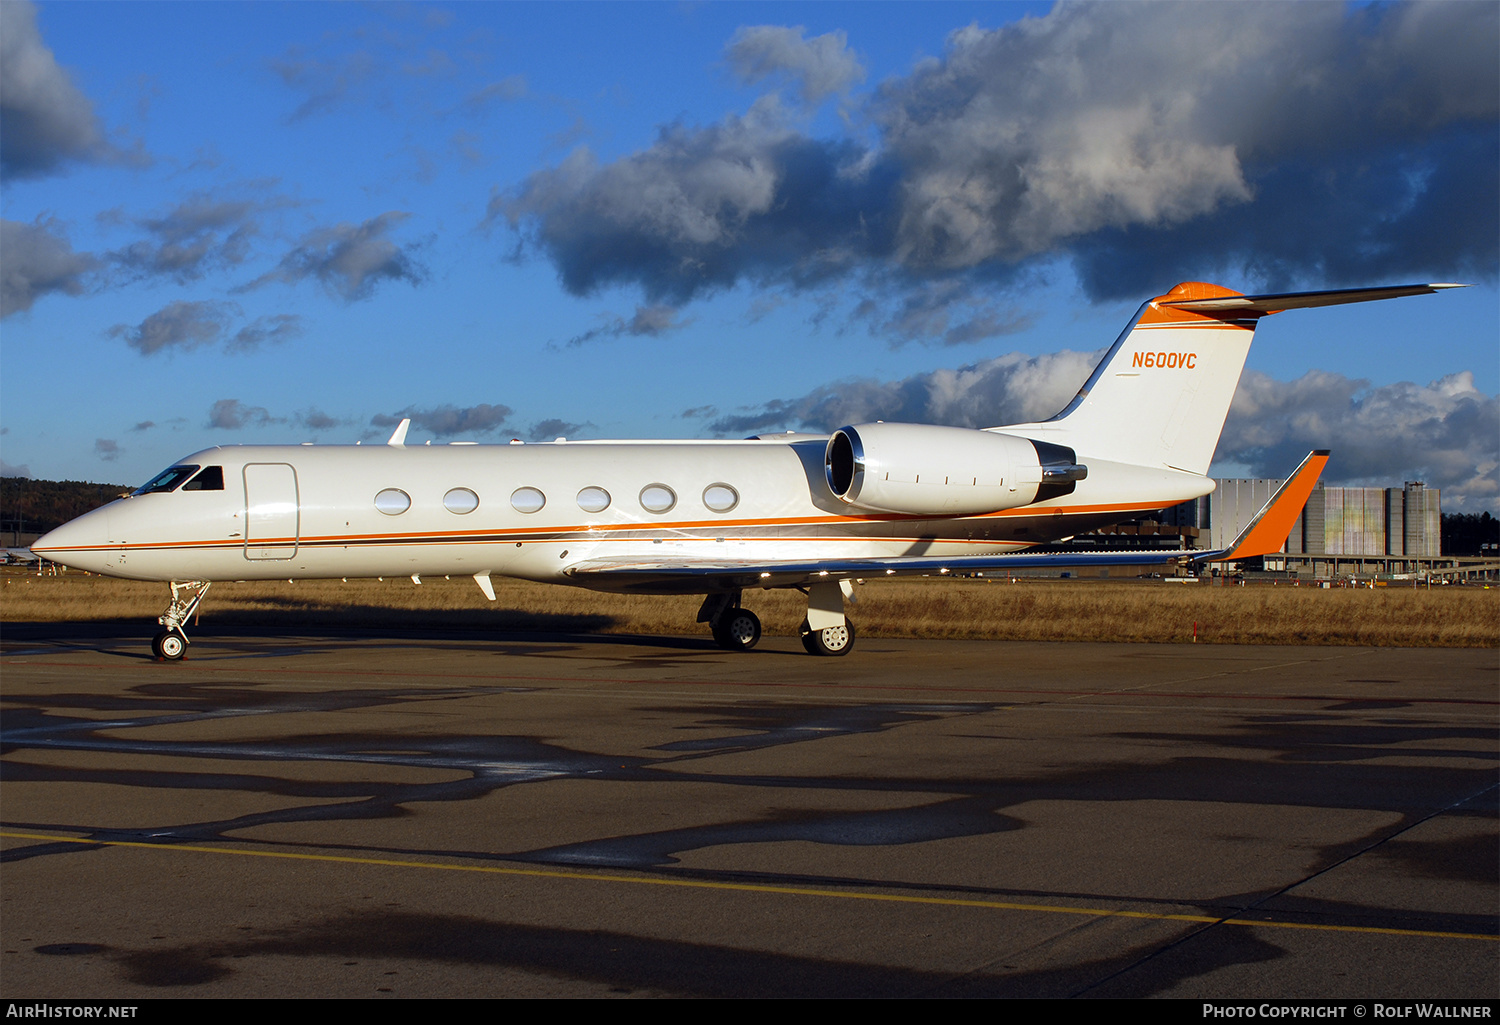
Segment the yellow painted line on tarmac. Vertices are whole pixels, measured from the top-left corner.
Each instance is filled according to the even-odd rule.
[[[816,888],[625,875],[571,871],[413,861],[278,851],[250,850],[179,844],[100,840],[54,835],[0,831],[0,838],[5,838],[178,852],[187,852],[402,868],[453,871],[484,874],[800,896],[1043,913],[1272,928],[1489,941],[1500,940],[1500,935],[1230,918],[1201,915],[1173,914],[969,899],[871,893]]]

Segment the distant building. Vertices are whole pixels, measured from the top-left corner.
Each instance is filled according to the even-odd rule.
[[[1441,555],[1440,489],[1428,488],[1422,482],[1407,482],[1403,488],[1315,487],[1281,551],[1288,554],[1384,557],[1436,557]],[[1214,493],[1164,511],[1161,522],[1199,528],[1200,548],[1227,548],[1284,482],[1278,479],[1256,478],[1252,479],[1217,479]]]
[[[1441,490],[1413,481],[1400,488],[1315,487],[1278,553],[1248,561],[1242,568],[1294,575],[1315,580],[1387,578],[1391,580],[1493,578],[1500,572],[1500,561],[1442,555]],[[1213,493],[1135,520],[1128,520],[1073,539],[1066,546],[1068,550],[1120,550],[1227,549],[1285,482],[1270,478],[1219,478]],[[1132,575],[1123,568],[1118,575]]]
[[[1427,488],[1422,482],[1408,482],[1404,488],[1315,488],[1303,512],[1294,525],[1284,550],[1287,554],[1408,557],[1432,557],[1441,556],[1440,490]]]

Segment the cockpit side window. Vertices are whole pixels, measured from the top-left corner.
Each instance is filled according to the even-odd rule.
[[[216,465],[206,467],[182,487],[182,491],[224,491],[224,481],[222,467]]]
[[[136,496],[153,493],[173,491],[192,476],[200,467],[196,465],[178,465],[169,468],[158,475],[146,484],[135,490],[132,494]]]

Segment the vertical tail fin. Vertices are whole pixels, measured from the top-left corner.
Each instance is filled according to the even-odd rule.
[[[1060,414],[1042,423],[1002,428],[1071,447],[1091,458],[1207,473],[1260,318],[1276,312],[1430,293],[1464,285],[1445,283],[1257,295],[1245,295],[1211,283],[1185,282],[1144,304],[1073,400]]]
[[[1183,309],[1173,302],[1236,297],[1241,294],[1212,284],[1186,282],[1144,304],[1069,406],[1042,427],[1065,434],[1064,444],[1085,450],[1091,457],[1143,465],[1164,466],[1199,474],[1207,473],[1262,311]]]

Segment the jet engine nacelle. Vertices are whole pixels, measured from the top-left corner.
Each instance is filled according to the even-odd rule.
[[[1076,481],[1086,478],[1088,468],[1078,465],[1073,449],[991,431],[916,424],[870,423],[838,429],[830,438],[825,451],[825,473],[829,487],[837,498],[860,510],[913,515],[944,516],[978,515],[1023,506],[1073,492]]]

